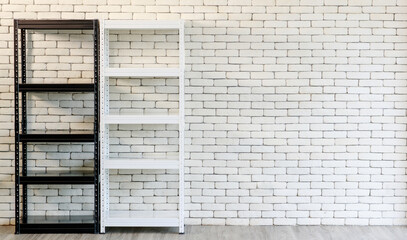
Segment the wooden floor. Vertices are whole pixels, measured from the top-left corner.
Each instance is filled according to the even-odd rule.
[[[28,234],[14,235],[14,227],[0,226],[0,240],[12,240],[16,239],[23,240],[139,240],[159,240],[163,239],[168,240],[178,239],[182,240],[186,239],[197,240],[260,240],[264,239],[283,240],[334,240],[338,239],[349,240],[407,240],[407,227],[398,227],[376,226],[369,227],[349,226],[187,226],[185,234],[178,234],[177,229],[167,228],[119,228],[109,229],[106,234],[99,234],[95,235],[91,234],[42,234],[34,235]]]

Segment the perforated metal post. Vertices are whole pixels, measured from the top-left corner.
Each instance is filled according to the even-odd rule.
[[[21,64],[22,68],[21,73],[22,83],[25,84],[26,82],[26,29],[21,29]],[[22,96],[22,132],[23,134],[27,134],[27,93],[23,91]],[[27,142],[23,142],[22,145],[22,176],[27,176]],[[28,202],[27,195],[27,185],[24,184],[22,187],[23,188],[23,192],[22,196],[23,200],[23,217],[22,219],[23,223],[27,223],[27,200]]]
[[[104,207],[105,209],[104,192],[104,163],[103,159],[104,149],[104,125],[103,127],[104,122],[103,120],[104,116],[103,111],[104,113],[104,103],[103,105],[104,97],[104,74],[101,70],[100,75],[100,93],[99,91],[100,99],[100,120],[99,124],[100,124],[99,128],[100,146],[100,193],[101,196],[100,201],[100,233],[105,233],[105,214]],[[101,19],[100,36],[100,64],[103,65],[104,63],[103,57],[104,45],[104,23]]]
[[[105,198],[105,183],[106,185],[105,176],[104,162],[105,148],[105,132],[104,121],[105,103],[104,105],[105,97],[105,83],[104,70],[100,71],[100,128],[99,126],[100,132],[100,141],[101,145],[100,152],[100,182],[101,190],[100,225],[100,232],[105,234],[105,220],[106,216],[105,207],[106,203]],[[102,20],[100,31],[100,65],[102,66],[102,70],[104,65],[105,64],[104,57],[105,34],[104,29],[104,20]]]
[[[94,53],[94,233],[99,233],[99,198],[100,200],[99,191],[99,86],[98,88],[99,80],[99,22],[96,20],[93,21]]]
[[[20,187],[19,176],[19,85],[18,87],[19,82],[18,75],[19,77],[18,62],[18,20],[14,20],[14,60],[13,58],[14,64],[14,86],[15,120],[15,127],[14,131],[15,137],[15,233],[18,234],[20,233],[20,195],[19,191]]]
[[[179,76],[179,132],[179,233],[184,233],[184,141],[185,116],[184,103],[184,67],[185,63],[184,42],[184,21],[180,21],[179,38],[179,67],[180,71]]]
[[[101,30],[101,56],[100,58],[101,62],[100,66],[102,67],[101,72],[101,82],[100,89],[101,99],[100,103],[101,109],[101,119],[100,123],[101,139],[101,193],[102,195],[101,200],[102,204],[101,211],[102,212],[101,219],[101,233],[105,233],[106,221],[109,216],[109,169],[106,169],[105,165],[105,161],[109,158],[109,125],[105,121],[105,117],[109,112],[109,78],[105,74],[105,69],[107,69],[109,65],[109,30],[104,28],[105,23],[103,19]]]
[[[110,207],[110,192],[109,181],[110,183],[109,174],[109,169],[104,169],[105,173],[105,200],[106,204],[105,207],[106,215],[107,219],[109,217]],[[104,80],[105,80],[104,84],[105,96],[105,109],[104,114],[108,116],[110,107],[109,102],[110,97],[109,94],[109,77],[105,76]],[[110,49],[109,40],[109,31],[107,28],[105,31],[105,47],[104,56],[105,64],[104,62],[105,69],[108,68],[109,64],[109,47]],[[109,150],[110,152],[109,145],[109,137],[110,139],[109,130],[110,132],[109,124],[105,124],[104,126],[105,134],[105,151],[104,160],[109,159]]]

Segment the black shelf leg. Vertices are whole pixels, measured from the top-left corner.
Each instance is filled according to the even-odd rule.
[[[20,186],[19,181],[19,127],[19,93],[18,84],[19,82],[18,77],[19,73],[18,66],[18,21],[14,19],[14,89],[14,93],[15,115],[15,170],[15,233],[18,234],[20,233],[20,202],[19,200],[20,196],[19,190]]]
[[[26,29],[21,29],[21,71],[22,83],[25,84],[26,82]],[[22,96],[22,133],[25,134],[27,133],[27,93],[23,91]],[[22,176],[27,176],[27,142],[23,142],[22,145]],[[27,205],[27,185],[23,185],[23,192],[22,196],[23,202],[23,216],[22,221],[23,223],[27,223],[27,210],[28,212]]]
[[[94,22],[93,20],[94,56],[94,233],[99,233],[99,202],[100,198],[99,193],[99,133],[99,98],[98,94],[99,94],[98,88],[99,80],[99,23],[96,19]]]

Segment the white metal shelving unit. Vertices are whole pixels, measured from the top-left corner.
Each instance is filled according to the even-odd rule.
[[[184,67],[185,63],[184,48],[184,24],[183,20],[177,21],[149,21],[127,20],[103,20],[101,26],[101,65],[101,77],[100,92],[101,110],[100,114],[101,160],[101,233],[104,233],[106,227],[179,227],[179,232],[184,234],[184,124]],[[178,169],[179,173],[179,198],[178,211],[109,211],[109,169]],[[178,30],[179,36],[179,68],[109,68],[109,30],[165,30],[167,29]],[[179,111],[178,115],[113,115],[109,114],[109,77],[179,77]],[[174,159],[141,159],[109,158],[109,124],[177,124],[179,127],[179,149],[178,158]]]

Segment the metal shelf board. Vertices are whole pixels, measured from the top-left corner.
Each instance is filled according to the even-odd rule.
[[[74,184],[93,184],[94,182],[92,173],[84,173],[86,174],[80,173],[39,173],[35,174],[30,174],[27,176],[20,176],[20,184]]]
[[[19,141],[22,142],[94,142],[94,135],[92,134],[19,134]]]
[[[138,29],[143,30],[159,30],[172,29],[174,30],[179,29],[182,25],[182,21],[176,20],[105,20],[104,23],[103,27],[107,30],[107,29],[112,30],[134,30]]]
[[[104,123],[107,124],[178,124],[179,122],[179,116],[177,115],[105,115],[104,118]]]
[[[93,92],[94,90],[94,84],[19,84],[19,91],[22,92]]]
[[[112,158],[104,161],[104,167],[107,169],[178,169],[178,159],[173,160],[169,159],[130,159],[116,158]]]
[[[181,74],[179,68],[106,68],[105,72],[105,76],[108,77],[177,77]]]
[[[46,224],[31,224],[21,223],[20,226],[20,232],[18,233],[24,234],[45,233],[96,233],[94,227],[93,228],[94,223],[71,223],[73,224],[68,223],[60,224],[61,223],[54,224],[50,223]]]
[[[91,30],[94,29],[94,21],[98,21],[96,20],[27,20],[19,19],[18,21],[17,19],[19,29],[57,29],[68,29],[72,30],[77,29],[82,29],[86,30],[87,29]]]
[[[111,211],[107,213],[106,227],[177,227],[179,223],[178,220],[178,211]]]
[[[20,233],[82,233],[94,233],[94,216],[87,216],[89,215],[81,216],[36,216],[28,215],[26,222],[20,224]]]

